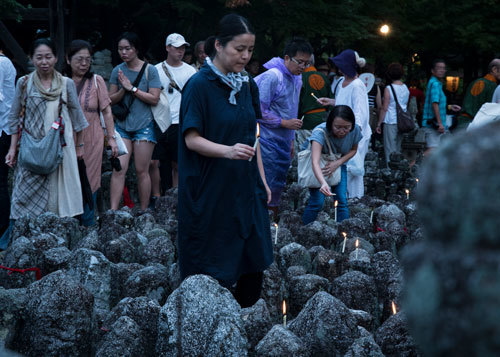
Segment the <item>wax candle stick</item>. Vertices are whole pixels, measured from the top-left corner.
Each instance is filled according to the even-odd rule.
[[[374,211],[372,208],[370,216],[370,224],[374,223],[373,222],[373,219]]]
[[[274,224],[275,228],[275,245],[277,245],[278,241],[278,230],[279,228],[277,223]]]
[[[337,210],[338,202],[339,201],[335,200],[334,205],[334,217],[336,223],[337,221]]]
[[[406,197],[408,201],[409,199],[410,190],[409,189],[405,189]]]
[[[320,99],[314,95],[314,93],[311,93],[311,96],[318,101]]]
[[[360,240],[356,239],[355,243],[356,251],[355,249],[356,261],[358,258],[358,253],[359,241]]]
[[[286,314],[286,303],[284,299],[283,301],[283,306],[282,304],[283,314],[283,327],[285,328],[287,327]]]
[[[305,116],[304,114],[300,119],[302,122]]]
[[[256,150],[259,142],[260,136],[260,128],[259,123],[257,123],[256,138],[255,142],[253,146],[253,149]],[[249,158],[248,161],[251,161],[253,158],[253,156]]]
[[[343,254],[345,251],[347,237],[347,233],[343,232],[342,233],[342,234],[344,237],[342,252]]]

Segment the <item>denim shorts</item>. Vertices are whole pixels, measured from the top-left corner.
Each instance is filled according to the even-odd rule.
[[[141,129],[134,131],[127,131],[121,128],[117,125],[115,126],[115,130],[118,131],[122,138],[130,140],[133,142],[140,141],[146,141],[151,142],[155,144],[157,143],[156,135],[155,134],[154,121],[152,120],[147,126]]]

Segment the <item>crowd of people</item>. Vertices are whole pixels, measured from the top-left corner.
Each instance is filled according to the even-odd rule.
[[[314,49],[306,39],[293,38],[285,46],[282,57],[276,57],[263,64],[264,72],[260,73],[260,62],[252,59],[256,38],[251,24],[243,17],[233,14],[221,18],[217,34],[193,45],[194,50],[181,34],[171,33],[165,41],[167,59],[153,66],[143,59],[141,41],[135,33],[127,32],[118,37],[117,48],[121,63],[112,70],[108,87],[102,77],[91,72],[92,46],[86,41],[74,39],[68,47],[63,75],[56,70],[56,48],[50,39],[35,40],[30,54],[35,71],[15,81],[16,73],[10,61],[0,52],[0,155],[6,159],[0,170],[0,249],[6,249],[14,221],[25,215],[36,215],[50,211],[62,217],[78,217],[84,226],[95,226],[96,194],[100,187],[103,150],[108,147],[113,166],[109,201],[112,210],[120,209],[128,166],[132,157],[136,171],[140,209],[152,207],[167,186],[178,186],[178,242],[181,277],[199,273],[210,274],[226,287],[235,286],[235,296],[242,306],[251,306],[259,298],[263,272],[273,260],[268,209],[278,220],[280,199],[294,154],[309,149],[312,163],[308,168],[317,180],[319,186],[309,187],[309,200],[303,215],[303,225],[314,221],[327,196],[335,196],[338,206],[338,222],[349,218],[348,199],[364,196],[364,161],[373,135],[382,135],[386,164],[392,152],[401,152],[402,135],[398,130],[397,104],[405,111],[410,110],[411,97],[417,100],[416,113],[421,113],[428,153],[439,144],[441,136],[447,132],[446,115],[448,111],[461,112],[461,122],[470,121],[483,103],[491,100],[500,78],[500,60],[492,61],[487,75],[467,88],[463,112],[459,105],[447,105],[442,82],[447,67],[443,60],[435,60],[425,95],[412,86],[407,87],[403,81],[405,74],[402,64],[391,63],[386,70],[387,86],[381,89],[376,83],[370,89],[360,78],[361,73],[374,71],[356,51],[348,49],[329,59],[314,56]],[[29,168],[17,157],[34,145],[26,138],[42,143],[51,133],[62,151],[62,162],[52,171],[44,174]],[[168,129],[162,131],[154,109],[162,103],[161,96],[167,96],[169,109]],[[12,196],[9,200],[7,177],[9,168],[14,168]],[[319,158],[331,151],[338,155],[322,167]],[[332,187],[326,180],[338,171],[341,179]],[[88,184],[82,179],[82,161]],[[89,195],[82,194],[88,185]]]

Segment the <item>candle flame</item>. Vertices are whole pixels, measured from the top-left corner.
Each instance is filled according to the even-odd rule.
[[[357,238],[355,242],[355,247],[358,248],[359,246],[359,241]]]
[[[417,177],[416,180],[417,184],[419,181],[419,179]]]
[[[282,308],[283,312],[283,315],[286,315],[286,303],[284,299],[283,302]]]
[[[344,237],[344,239],[347,238],[347,233],[346,232],[342,232],[342,234]]]
[[[409,189],[405,189],[405,193],[408,195],[410,193]]]
[[[339,201],[335,200],[334,205],[335,208],[337,208],[338,204],[338,202]]]
[[[259,138],[260,136],[260,126],[258,122],[257,124],[256,137]]]
[[[274,223],[274,225],[276,228],[277,229],[278,228],[278,224],[276,223]]]
[[[394,316],[397,312],[396,306],[393,300],[392,303],[392,311]]]

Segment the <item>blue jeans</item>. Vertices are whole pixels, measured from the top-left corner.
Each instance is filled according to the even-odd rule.
[[[10,219],[9,222],[9,224],[6,230],[5,230],[0,238],[0,250],[6,250],[10,243],[11,238],[11,234],[15,221],[16,220]]]
[[[84,205],[84,211],[80,218],[81,222],[82,225],[88,227],[93,226],[95,223],[95,212],[97,204],[96,201],[97,191],[93,193],[92,197],[94,205],[94,208],[91,210],[87,204]]]
[[[345,164],[341,166],[341,180],[338,185],[333,188],[331,191],[337,195],[333,198],[338,201],[337,212],[337,221],[340,222],[349,217],[349,211],[347,201],[347,168]],[[304,225],[313,222],[322,208],[325,200],[325,195],[316,188],[309,188],[310,195],[306,209],[304,211],[302,219]]]

